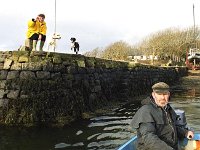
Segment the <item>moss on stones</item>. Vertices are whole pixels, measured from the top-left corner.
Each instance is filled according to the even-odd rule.
[[[27,56],[20,56],[18,62],[20,63],[29,62],[29,57]],[[16,59],[16,61],[17,61],[17,60]]]

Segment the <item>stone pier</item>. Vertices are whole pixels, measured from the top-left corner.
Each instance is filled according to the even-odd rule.
[[[121,101],[123,102],[127,101],[136,96],[143,94],[149,91],[152,84],[158,81],[163,81],[171,84],[177,81],[181,77],[187,75],[187,68],[183,67],[175,68],[177,67],[162,68],[160,67],[148,66],[126,62],[107,60],[96,58],[87,57],[80,55],[65,54],[59,53],[35,52],[31,53],[24,51],[8,51],[4,52],[0,52],[0,124],[5,125],[20,125],[24,126],[47,125],[64,125],[69,123],[74,120],[81,118],[83,113],[95,111],[96,109],[104,107],[109,102]]]

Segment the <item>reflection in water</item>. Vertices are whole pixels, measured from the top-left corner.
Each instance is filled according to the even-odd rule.
[[[200,76],[189,76],[182,79],[182,84],[179,85],[183,90],[175,93],[173,96],[173,100],[172,105],[175,109],[183,109],[185,112],[188,125],[189,126],[195,130],[195,132],[200,132],[199,121],[200,123],[200,116],[199,118],[200,110]]]
[[[32,128],[25,129],[7,128],[0,128],[0,150],[53,150],[58,149],[71,150],[86,149],[90,150],[101,149],[115,149],[125,142],[136,133],[132,131],[129,126],[131,119],[141,104],[137,103],[132,103],[123,106],[119,109],[113,110],[114,113],[107,114],[87,120],[83,120],[76,122],[69,126],[62,129],[54,128],[50,129]],[[172,98],[171,105],[176,109],[181,109],[185,110],[188,126],[192,127],[195,131],[200,132],[199,121],[200,123],[200,118],[198,114],[200,114],[200,80],[194,85],[187,85],[191,82],[184,82],[179,85],[176,85],[172,94]]]

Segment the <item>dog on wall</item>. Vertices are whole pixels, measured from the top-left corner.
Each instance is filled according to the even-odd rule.
[[[73,37],[69,40],[71,40],[71,50],[74,50],[75,53],[78,54],[79,48],[79,44],[80,43],[76,42],[76,38]]]
[[[56,33],[54,33],[51,40],[48,45],[48,51],[52,49],[55,51],[57,45],[56,40],[57,40],[61,39],[61,35]]]

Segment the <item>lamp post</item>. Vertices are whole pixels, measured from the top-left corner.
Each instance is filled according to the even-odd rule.
[[[54,13],[55,17],[54,24],[55,22],[54,27],[54,35],[56,35],[56,4],[56,0],[55,1],[55,10],[54,8],[55,12],[54,11],[55,15]],[[56,40],[57,39],[53,38],[55,45],[54,43],[54,48],[53,49],[55,53],[56,47]]]
[[[54,13],[55,16],[54,15],[55,18],[55,19],[54,22],[55,20],[54,24],[55,22],[54,27],[54,33],[56,33],[56,0],[55,1],[55,7],[54,11],[55,9],[55,15]]]

